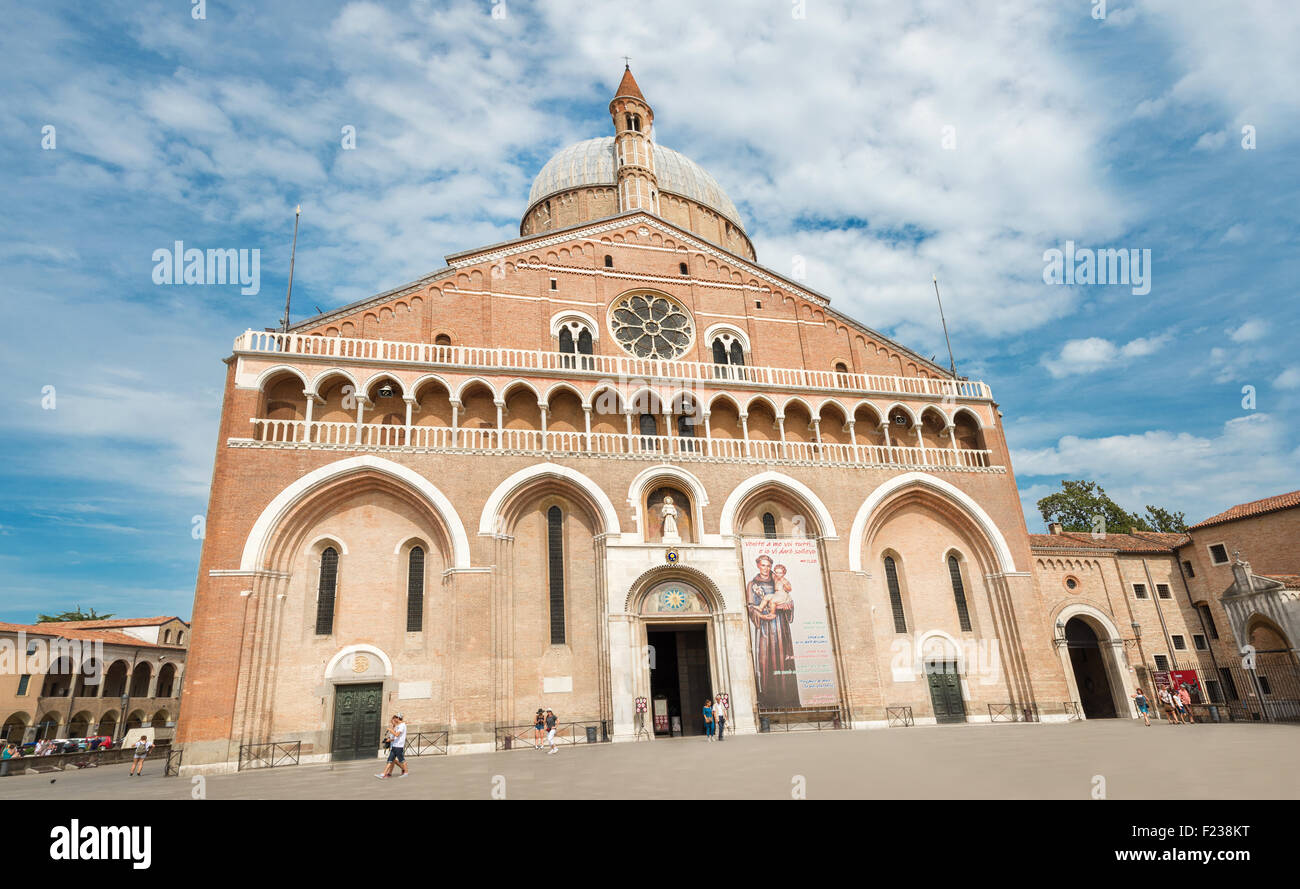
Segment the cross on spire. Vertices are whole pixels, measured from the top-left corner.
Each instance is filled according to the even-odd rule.
[[[625,64],[625,70],[630,70],[630,57],[624,56]]]

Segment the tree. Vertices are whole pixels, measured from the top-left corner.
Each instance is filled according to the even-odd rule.
[[[75,611],[66,611],[57,615],[38,614],[37,623],[64,622],[98,620],[106,620],[114,617],[112,613],[102,615],[96,614],[94,608],[90,609],[89,613],[83,613],[78,604]]]
[[[1188,529],[1184,512],[1173,512],[1151,505],[1146,506],[1147,513],[1146,517],[1153,530],[1163,532],[1184,532]]]
[[[1061,480],[1062,490],[1038,500],[1037,506],[1045,522],[1060,522],[1063,530],[1088,533],[1130,533],[1134,531],[1171,530],[1185,530],[1182,513],[1172,513],[1157,507],[1147,506],[1147,517],[1143,517],[1125,510],[1112,500],[1097,483],[1083,480]]]

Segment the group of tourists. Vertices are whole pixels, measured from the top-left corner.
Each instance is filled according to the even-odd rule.
[[[1195,723],[1192,711],[1192,698],[1187,684],[1183,684],[1173,689],[1168,686],[1161,686],[1157,695],[1166,718],[1170,725]],[[1141,688],[1138,688],[1133,696],[1139,714],[1147,726],[1151,725],[1149,712],[1151,703]]]
[[[728,714],[728,709],[725,698],[720,693],[716,699],[705,699],[703,707],[703,714],[705,725],[705,742],[722,741]]]

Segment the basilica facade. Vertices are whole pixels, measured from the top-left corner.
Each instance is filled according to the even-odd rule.
[[[961,378],[833,308],[828,297],[760,264],[737,208],[706,170],[653,140],[654,111],[627,70],[609,106],[613,133],[558,152],[536,176],[516,239],[448,256],[446,267],[411,283],[277,331],[246,331],[228,359],[220,434],[193,617],[194,629],[178,733],[187,770],[234,768],[243,746],[296,742],[304,760],[374,755],[380,724],[396,713],[455,752],[499,749],[528,732],[537,708],[552,707],[563,723],[597,741],[649,740],[699,731],[704,699],[723,697],[737,733],[814,723],[851,728],[1031,715],[1043,720],[1075,718],[1079,699],[1057,620],[1088,620],[1112,659],[1114,709],[1122,709],[1135,681],[1120,638],[1126,629],[1088,601],[1041,591],[1033,568],[1065,563],[1032,551],[995,399],[985,383]]]

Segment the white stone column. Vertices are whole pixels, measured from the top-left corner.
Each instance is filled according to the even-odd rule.
[[[592,452],[592,440],[591,423],[592,405],[583,405],[586,449],[588,452]]]
[[[741,413],[740,418],[742,425],[743,447],[743,454],[747,459],[750,455],[750,447],[747,420],[747,413]]]
[[[709,456],[713,456],[712,438],[711,433],[710,416],[710,412],[705,412],[703,415],[705,430],[705,435],[707,452]]]
[[[451,446],[455,448],[458,444],[459,416],[459,411],[461,404],[458,399],[452,398],[450,404],[452,409]]]
[[[305,418],[302,441],[307,442],[312,441],[312,434],[313,410],[316,397],[315,393],[308,390],[304,390],[304,395],[306,400],[305,409]]]

